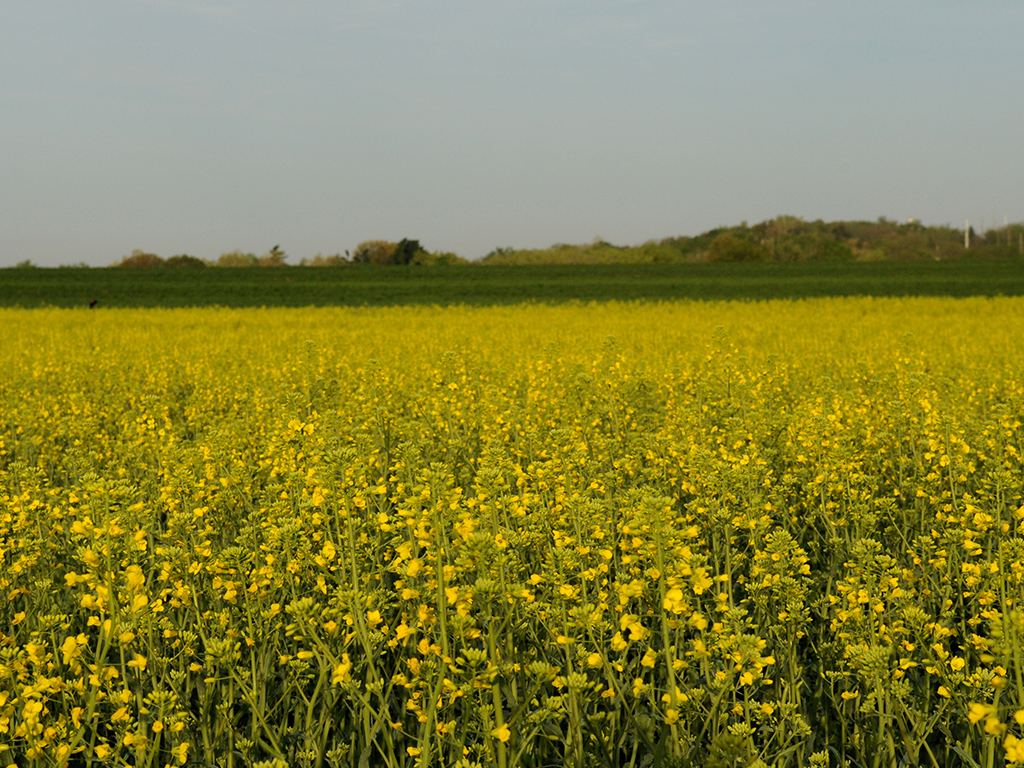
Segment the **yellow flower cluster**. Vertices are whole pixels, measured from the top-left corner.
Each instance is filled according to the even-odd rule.
[[[1024,302],[1016,299],[830,299],[800,302],[289,310],[0,310],[0,596],[0,765],[257,765],[442,765],[647,764],[664,758],[695,766],[723,757],[763,765],[819,765],[821,753],[855,764],[1024,763],[1024,347]]]

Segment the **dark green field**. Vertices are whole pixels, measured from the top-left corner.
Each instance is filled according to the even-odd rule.
[[[793,298],[854,295],[895,296],[930,295],[1024,295],[1024,260],[959,260],[953,261],[744,263],[740,264],[679,264],[416,267],[363,265],[329,268],[291,267],[264,268],[142,269],[114,268],[76,269],[0,269],[0,306],[35,306],[82,307],[96,299],[99,307],[270,306],[429,304],[492,304],[526,302],[695,299],[699,300]]]

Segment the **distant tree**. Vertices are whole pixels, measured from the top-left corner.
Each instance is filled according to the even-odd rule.
[[[764,247],[749,240],[739,237],[729,232],[724,232],[715,237],[708,246],[707,255],[708,260],[712,262],[743,262],[764,260],[768,254]]]
[[[118,267],[147,268],[159,267],[164,263],[164,259],[154,254],[137,249],[132,251],[131,255],[123,257],[121,261],[112,266]]]
[[[281,250],[279,245],[275,245],[272,249],[258,259],[259,266],[284,266],[287,255]]]
[[[201,259],[186,254],[182,254],[168,258],[164,263],[165,268],[166,267],[204,268],[208,266],[206,262]]]
[[[238,250],[221,254],[217,262],[217,266],[222,267],[245,267],[256,266],[259,262],[256,256],[251,253],[244,253]]]
[[[781,215],[766,222],[762,225],[755,225],[754,229],[756,230],[763,226],[765,230],[765,236],[772,238],[792,236],[803,232],[807,230],[809,226],[804,220],[798,217],[789,215]]]
[[[403,239],[397,244],[390,263],[407,265],[424,263],[424,259],[427,253],[421,246],[418,240]]]
[[[325,267],[329,267],[340,266],[349,264],[349,260],[340,253],[325,257],[318,252],[312,259],[303,258],[300,262],[300,266]]]
[[[453,252],[434,252],[430,254],[431,261],[430,263],[442,266],[461,265],[466,265],[471,264],[469,260]]]
[[[379,240],[372,240],[360,243],[353,252],[352,261],[356,263],[389,264],[393,263],[392,259],[397,248],[398,244],[387,241]]]
[[[844,242],[833,240],[827,240],[817,243],[809,258],[813,260],[849,260],[853,259],[853,252],[850,246]]]
[[[417,265],[438,266],[464,265],[469,264],[468,260],[452,252],[430,252],[420,249],[412,263]]]
[[[418,240],[404,239],[397,243],[379,240],[362,242],[355,249],[351,258],[351,263],[362,264],[397,265],[440,265],[467,264],[469,261],[452,252],[430,252],[423,248]]]
[[[30,260],[23,260],[15,265],[15,268],[22,269],[33,269],[38,267]]]

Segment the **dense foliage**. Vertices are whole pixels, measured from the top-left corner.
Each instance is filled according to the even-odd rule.
[[[903,223],[881,218],[877,222],[855,221],[825,222],[821,220],[808,222],[793,216],[781,216],[749,227],[744,221],[740,226],[718,228],[693,237],[672,237],[635,246],[616,246],[599,239],[588,245],[559,244],[546,249],[497,248],[482,260],[489,264],[743,262],[835,261],[852,260],[871,261],[925,259],[945,260],[971,256],[1006,258],[1024,255],[1024,223],[978,233],[970,231],[969,248],[965,248],[964,231],[945,226],[925,226],[913,220]]]
[[[996,765],[1024,762],[1024,613],[1024,427],[1024,303],[1019,299],[832,299],[801,302],[302,310],[0,310],[0,595],[0,765],[169,765],[414,766]]]

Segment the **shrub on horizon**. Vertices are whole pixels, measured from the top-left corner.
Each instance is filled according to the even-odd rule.
[[[221,255],[216,263],[217,267],[249,267],[258,265],[258,260],[254,253],[244,253],[238,249]]]
[[[208,266],[207,262],[199,258],[185,254],[181,254],[169,258],[165,261],[163,266],[170,267],[203,268]]]
[[[318,253],[311,259],[304,258],[299,261],[299,266],[324,267],[331,267],[348,265],[350,261],[339,253],[325,257],[320,253]]]
[[[145,268],[151,268],[160,266],[164,264],[164,259],[155,254],[145,252],[139,249],[134,249],[130,256],[123,257],[121,261],[111,266],[120,267]]]

